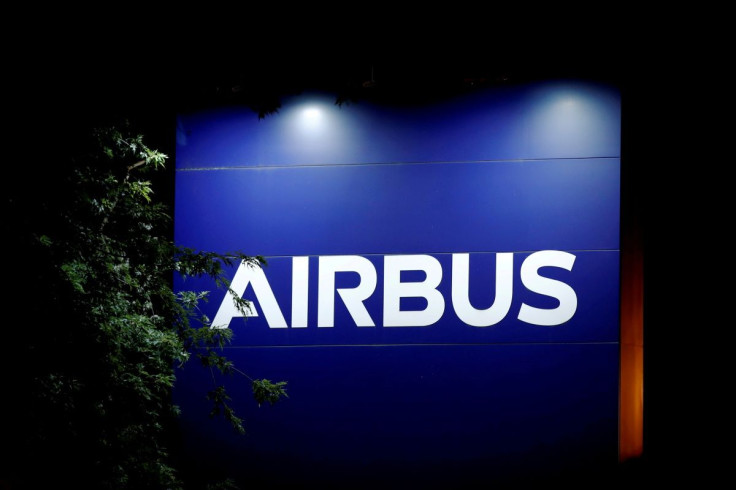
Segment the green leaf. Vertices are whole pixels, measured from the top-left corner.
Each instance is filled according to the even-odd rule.
[[[274,383],[267,379],[262,379],[260,380],[253,380],[252,387],[254,397],[260,406],[263,403],[267,402],[272,405],[281,399],[281,396],[289,398],[284,388],[288,382],[283,381]]]
[[[59,171],[69,172],[53,183],[53,206],[39,206],[44,213],[29,220],[29,255],[34,259],[27,283],[44,285],[32,334],[23,336],[23,345],[13,346],[33,361],[27,392],[20,398],[27,423],[27,438],[16,446],[25,452],[25,460],[34,461],[38,454],[52,454],[72,474],[86,475],[96,479],[91,488],[182,488],[166,446],[172,417],[180,410],[171,401],[177,373],[192,357],[212,371],[212,386],[201,387],[212,405],[212,414],[223,417],[238,433],[245,433],[244,423],[219,378],[241,374],[252,382],[256,402],[272,404],[285,395],[285,382],[273,383],[267,380],[253,380],[229,359],[225,347],[232,341],[232,329],[211,329],[211,320],[201,308],[211,291],[173,291],[171,275],[209,278],[226,295],[230,289],[229,272],[231,266],[265,267],[265,258],[237,252],[202,251],[177,246],[170,240],[171,216],[154,191],[156,179],[139,178],[142,173],[162,169],[168,156],[145,145],[143,137],[124,127],[96,130],[89,146]],[[244,312],[251,306],[247,299],[234,295],[236,305]],[[86,448],[75,454],[73,448]]]

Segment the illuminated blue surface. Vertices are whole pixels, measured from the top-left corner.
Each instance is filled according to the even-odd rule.
[[[257,408],[250,396],[247,380],[235,376],[230,383],[234,405],[242,409],[248,434],[238,439],[224,422],[207,418],[210,407],[203,398],[202,389],[212,384],[211,372],[192,364],[179,374],[178,399],[186,402],[182,420],[186,428],[188,449],[195,465],[212,465],[227,469],[229,475],[257,478],[268,473],[273,482],[298,483],[343,480],[355,486],[375,478],[392,488],[403,477],[411,476],[412,484],[433,485],[446,478],[455,484],[480,479],[484,481],[553,473],[617,460],[617,416],[618,344],[526,344],[518,345],[265,348],[229,349],[237,365],[254,376],[289,380],[290,398],[273,406]]]
[[[619,159],[586,159],[511,162],[364,165],[194,171],[181,171],[177,174],[176,223],[188,223],[177,228],[177,240],[192,247],[207,250],[241,250],[246,253],[272,256],[285,255],[514,251],[549,249],[570,250],[618,250],[619,222]]]
[[[232,320],[234,344],[226,351],[240,369],[257,378],[288,379],[290,398],[272,407],[255,408],[244,379],[229,380],[236,404],[245,408],[246,438],[235,438],[222,421],[209,421],[203,394],[212,383],[210,373],[192,364],[179,374],[176,398],[183,408],[188,450],[198,465],[220,467],[237,476],[280,467],[275,483],[412,477],[412,483],[452,477],[460,469],[468,478],[498,479],[537,471],[543,473],[617,462],[620,155],[620,102],[618,92],[607,87],[558,82],[477,93],[421,107],[394,107],[363,103],[337,108],[331,95],[307,94],[285,100],[279,113],[259,121],[254,113],[237,108],[180,116],[178,129],[175,234],[176,243],[197,249],[265,255],[270,263],[265,274],[288,325],[291,319],[291,256],[310,256],[308,327],[271,329],[263,316]],[[389,254],[429,254],[441,263],[445,312],[435,324],[422,327],[382,327],[383,260]],[[364,303],[376,327],[357,327],[342,302],[335,300],[335,327],[316,327],[318,255],[361,255],[370,261],[379,276],[376,289]],[[531,325],[516,318],[522,303],[554,309],[556,300],[527,290],[518,276],[522,261],[537,250],[561,250],[576,256],[573,269],[544,268],[544,275],[570,285],[577,295],[577,310],[570,320],[558,326]],[[513,300],[506,318],[491,327],[473,327],[461,322],[453,310],[450,290],[452,253],[471,253],[470,300],[477,308],[489,306],[493,298],[495,257],[498,252],[514,252]],[[208,281],[176,278],[176,288],[215,289]],[[225,294],[216,290],[203,310],[212,319]],[[337,273],[336,287],[355,287],[357,274]],[[401,310],[423,309],[422,299],[403,298]],[[405,273],[401,281],[421,281],[421,273]]]
[[[260,120],[248,108],[235,108],[180,116],[178,125],[177,168],[213,168],[247,166],[281,166],[371,163],[465,161],[609,157],[620,157],[620,100],[617,93],[607,88],[568,82],[561,82],[468,95],[425,107],[400,108],[375,105],[364,102],[337,107],[332,96],[323,94],[305,95],[285,99],[280,113]]]
[[[287,345],[449,344],[591,342],[618,342],[618,284],[614,281],[602,281],[601,278],[616,277],[619,269],[618,253],[610,251],[576,252],[575,264],[572,271],[550,268],[545,275],[569,284],[577,293],[578,301],[576,314],[568,322],[557,326],[540,326],[521,322],[517,317],[522,302],[540,308],[555,308],[557,300],[528,291],[519,280],[519,268],[529,253],[516,253],[514,259],[513,301],[506,317],[497,324],[485,327],[473,327],[462,322],[453,309],[451,297],[451,254],[435,254],[443,269],[443,279],[438,288],[445,300],[445,310],[439,321],[431,325],[419,327],[386,327],[382,326],[383,310],[383,256],[366,255],[377,270],[378,282],[375,291],[364,303],[376,327],[358,327],[339,298],[335,301],[335,326],[330,328],[317,327],[317,258],[310,258],[310,287],[308,324],[306,328],[270,328],[256,300],[255,307],[258,317],[233,318],[229,326],[234,330],[233,346]],[[470,302],[480,309],[490,307],[495,294],[495,254],[471,254]],[[288,325],[291,319],[291,258],[270,258],[264,271]],[[202,304],[202,312],[212,319],[225,296],[224,290],[213,293],[209,302]],[[190,278],[185,282],[177,282],[177,287],[182,289],[205,290],[211,288],[210,282]],[[337,287],[355,287],[359,281],[356,273],[339,273],[336,282]],[[426,306],[426,300],[407,298],[401,310],[420,310]],[[245,292],[245,297],[255,299],[250,285]]]

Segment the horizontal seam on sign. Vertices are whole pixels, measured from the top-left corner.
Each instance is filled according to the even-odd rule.
[[[285,164],[265,165],[243,165],[204,167],[176,168],[176,171],[193,171],[226,170],[263,169],[280,168],[298,168],[321,167],[345,167],[368,166],[395,165],[414,165],[437,164],[485,163],[504,163],[556,161],[574,160],[615,159],[620,159],[620,156],[591,156],[589,157],[566,157],[544,158],[518,159],[463,160],[453,161],[435,161],[429,162],[423,161],[401,162],[376,162],[354,163],[322,164],[297,164],[289,165]]]
[[[449,255],[461,253],[487,254],[508,253],[520,254],[525,253],[533,253],[541,251],[547,251],[551,250],[569,252],[620,252],[620,249],[579,249],[575,250],[545,249],[538,249],[536,250],[527,250],[513,251],[509,250],[489,251],[456,251],[452,252],[428,251],[419,253],[401,252],[382,253],[378,252],[333,253],[329,254],[322,254],[268,255],[262,256],[266,259],[275,258],[310,257],[314,257],[341,256],[348,255],[352,256],[356,255],[367,256],[388,256],[411,255],[426,255],[430,254],[439,255]]]
[[[525,343],[521,342],[477,343],[421,343],[411,344],[407,343],[397,344],[312,344],[290,345],[264,345],[242,346],[226,346],[225,349],[241,349],[264,348],[312,348],[335,347],[427,347],[478,346],[513,346],[536,345],[544,345],[548,346],[555,345],[619,345],[618,341],[611,341],[607,342],[533,342]]]

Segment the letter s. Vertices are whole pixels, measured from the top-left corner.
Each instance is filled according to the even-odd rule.
[[[522,282],[526,288],[533,292],[555,298],[560,302],[558,307],[551,309],[542,309],[522,304],[518,315],[518,319],[527,323],[544,326],[552,326],[559,325],[571,319],[577,310],[577,297],[575,292],[569,285],[556,280],[540,276],[537,271],[542,267],[559,267],[571,271],[576,257],[570,253],[559,251],[547,250],[533,253],[522,263],[520,275]]]

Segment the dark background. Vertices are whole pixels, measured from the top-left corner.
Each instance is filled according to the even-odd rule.
[[[645,264],[645,450],[642,459],[625,465],[624,478],[704,483],[719,473],[726,456],[711,441],[725,438],[722,416],[728,407],[723,397],[732,385],[720,380],[728,362],[713,346],[732,328],[728,316],[720,313],[729,306],[714,299],[719,289],[729,288],[711,280],[729,251],[712,233],[732,226],[716,217],[723,205],[712,201],[716,181],[727,178],[700,150],[704,127],[714,124],[699,111],[709,88],[707,66],[684,61],[683,44],[617,17],[606,24],[593,19],[578,25],[557,27],[536,37],[521,27],[498,30],[504,19],[500,14],[479,27],[454,24],[431,28],[404,21],[415,28],[393,38],[378,24],[355,30],[355,16],[374,6],[362,4],[352,16],[343,12],[331,30],[305,25],[296,30],[286,26],[278,18],[222,12],[183,25],[171,20],[164,28],[144,12],[108,13],[91,21],[63,22],[48,11],[40,21],[24,20],[22,33],[7,39],[3,81],[6,111],[4,170],[5,203],[12,199],[54,199],[56,167],[64,164],[79,135],[90,128],[127,119],[143,134],[148,144],[172,156],[167,172],[156,189],[163,200],[172,199],[175,113],[223,104],[241,104],[266,112],[278,104],[279,96],[310,88],[333,90],[346,100],[381,97],[403,104],[420,103],[460,91],[553,78],[576,78],[607,82],[619,87],[622,94],[622,175],[624,219],[631,219],[641,232]],[[11,238],[24,217],[6,216],[5,238]],[[18,313],[8,308],[9,324]],[[225,19],[221,30],[213,18]],[[225,33],[234,24],[240,28]]]

